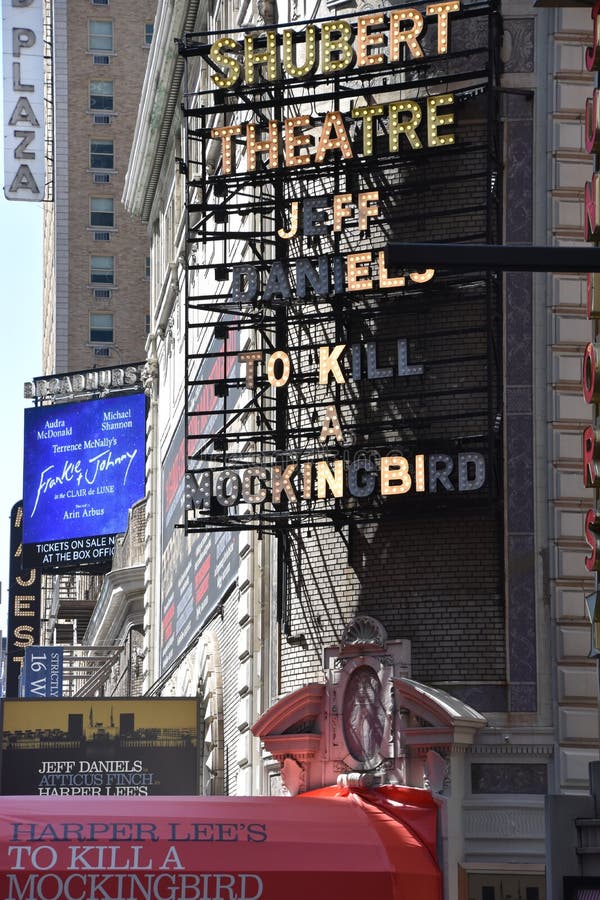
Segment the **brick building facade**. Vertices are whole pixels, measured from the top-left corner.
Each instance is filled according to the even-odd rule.
[[[140,361],[144,358],[149,298],[148,238],[143,227],[128,215],[120,203],[130,149],[132,128],[152,36],[154,2],[124,3],[114,0],[68,3],[59,1],[46,4],[52,50],[51,83],[54,133],[52,137],[52,202],[46,205],[44,223],[44,268],[43,359],[44,375]]]

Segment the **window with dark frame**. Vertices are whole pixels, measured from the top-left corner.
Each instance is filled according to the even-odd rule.
[[[114,318],[112,313],[90,313],[90,342],[95,343],[113,343],[114,339]]]
[[[99,141],[95,140],[90,142],[90,167],[93,169],[114,169],[114,144],[112,140],[103,140]]]
[[[105,21],[91,20],[88,24],[88,48],[95,53],[102,53],[113,52],[114,47],[113,32],[113,25],[112,21]]]
[[[90,199],[90,223],[92,227],[109,228],[114,227],[114,202],[113,198],[97,197]]]
[[[94,284],[114,285],[114,256],[92,256],[90,262],[90,282]]]
[[[90,81],[90,110],[113,110],[113,81]]]

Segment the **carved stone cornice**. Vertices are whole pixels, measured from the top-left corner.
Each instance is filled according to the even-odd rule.
[[[301,733],[303,734],[296,734],[271,735],[263,737],[264,748],[275,758],[280,762],[287,758],[291,758],[300,763],[306,762],[313,758],[319,749],[322,735]]]
[[[501,744],[478,744],[468,748],[473,755],[494,755],[513,756],[518,755],[543,756],[550,757],[554,755],[554,744],[522,744],[505,743]]]
[[[297,730],[299,724],[308,720],[316,720],[322,710],[325,692],[325,685],[318,684],[309,684],[283,697],[267,710],[252,727],[252,733],[263,740],[265,744],[274,736],[280,735],[293,729]]]

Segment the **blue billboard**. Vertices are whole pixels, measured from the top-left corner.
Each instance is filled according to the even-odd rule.
[[[37,407],[25,410],[24,447],[23,544],[36,545],[37,554],[55,554],[61,542],[118,534],[126,531],[130,506],[145,496],[145,394],[139,393],[85,401]]]

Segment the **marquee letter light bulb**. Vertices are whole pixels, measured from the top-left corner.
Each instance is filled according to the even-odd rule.
[[[408,461],[405,457],[393,455],[391,456],[385,456],[381,458],[380,471],[381,494],[386,496],[393,495],[399,495],[407,493],[410,489],[412,484],[412,480],[409,473]]]
[[[399,152],[399,135],[404,134],[408,140],[411,147],[415,150],[422,150],[422,143],[416,132],[422,120],[422,109],[416,101],[407,100],[389,103],[389,135],[388,142],[390,152]],[[400,121],[400,114],[409,115],[408,119]]]
[[[314,163],[322,163],[326,154],[330,150],[340,150],[344,159],[352,158],[353,155],[350,143],[341,113],[337,111],[330,111],[326,113],[320,137],[314,157]],[[330,137],[332,130],[336,133],[336,138]]]
[[[448,50],[449,30],[448,17],[450,13],[460,11],[460,2],[457,0],[450,0],[450,2],[433,3],[427,6],[426,13],[428,16],[437,15],[438,21],[438,27],[437,48],[439,54],[445,54]]]
[[[362,118],[363,122],[363,154],[369,157],[373,152],[373,145],[374,141],[373,134],[373,123],[376,118],[383,115],[384,109],[383,105],[371,105],[366,107],[353,108],[351,114],[353,118]]]
[[[277,350],[270,355],[267,364],[267,375],[270,385],[276,388],[283,387],[288,381],[290,376],[291,368],[289,356],[286,351]],[[281,375],[276,376],[275,371],[275,366],[279,361],[281,369]]]
[[[454,122],[454,115],[452,112],[438,115],[437,110],[439,106],[449,105],[454,103],[454,94],[446,94],[428,98],[427,103],[427,121],[428,145],[431,147],[454,144],[455,140],[454,134],[446,134],[441,137],[438,133],[438,128],[447,125],[452,125]]]
[[[316,67],[317,62],[316,43],[316,27],[313,25],[308,25],[305,30],[304,35],[305,60],[303,64],[298,64],[295,58],[294,49],[294,35],[298,33],[291,29],[285,29],[283,32],[283,66],[286,74],[292,78],[300,78],[305,77],[313,72]]]
[[[241,125],[225,126],[211,129],[211,137],[221,139],[222,165],[222,172],[225,176],[232,173],[232,138],[237,135],[241,135]]]
[[[290,167],[311,164],[311,158],[310,154],[306,153],[295,155],[295,148],[310,145],[312,141],[312,136],[308,134],[303,134],[297,135],[294,131],[298,128],[308,128],[311,124],[311,118],[308,114],[284,119],[284,126],[285,166]]]
[[[228,89],[234,87],[239,81],[241,74],[241,67],[239,62],[235,57],[222,52],[224,50],[240,51],[240,45],[231,37],[224,36],[218,39],[211,47],[209,53],[209,59],[224,71],[210,74],[212,79],[218,89]]]
[[[277,80],[277,37],[275,31],[271,30],[266,32],[266,49],[256,50],[254,46],[254,35],[247,35],[244,40],[244,70],[245,80],[247,84],[252,85],[256,83],[256,68],[261,66],[266,65],[267,75],[267,79],[271,84]]]
[[[343,464],[343,460],[335,460],[333,464],[333,472],[329,467],[328,463],[324,460],[319,460],[316,465],[317,471],[317,495],[318,499],[326,499],[328,486],[332,495],[339,498],[343,496],[343,477],[344,471]]]
[[[349,68],[354,60],[354,52],[352,48],[353,32],[352,26],[344,20],[336,20],[323,23],[321,30],[321,69],[324,74],[332,74]],[[336,38],[332,38],[332,34],[340,35]]]
[[[423,51],[418,41],[418,37],[422,32],[424,25],[424,18],[418,10],[411,8],[400,10],[394,10],[390,14],[389,55],[390,62],[400,62],[400,48],[402,43],[406,44],[413,58],[423,58]],[[412,22],[412,27],[403,29],[402,24],[408,21]]]
[[[266,468],[261,466],[253,466],[245,470],[242,481],[242,496],[245,501],[252,504],[259,504],[263,503],[267,495],[267,491],[263,483],[268,479],[268,473]],[[254,480],[258,482],[258,489],[253,491]]]
[[[343,228],[343,219],[348,218],[352,216],[352,211],[351,207],[352,195],[351,193],[346,193],[342,194],[335,194],[333,200],[333,232],[341,232]]]
[[[246,128],[246,138],[247,172],[256,171],[257,165],[257,154],[262,153],[268,153],[268,166],[271,170],[277,168],[279,164],[279,124],[277,120],[270,120],[268,124],[268,138],[261,140],[256,140],[256,126],[252,123],[247,123]]]
[[[368,51],[368,46],[380,46],[384,44],[385,37],[383,32],[370,32],[368,28],[384,24],[385,20],[384,14],[380,13],[364,16],[360,16],[357,21],[357,34],[356,38],[357,54],[357,67],[364,67],[384,64],[386,59],[383,53],[370,54]]]

